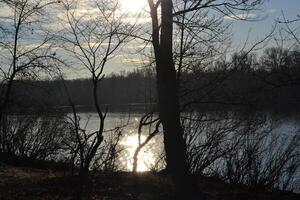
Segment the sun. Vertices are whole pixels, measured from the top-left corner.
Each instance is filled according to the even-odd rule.
[[[145,0],[120,0],[122,10],[124,10],[126,12],[131,13],[135,13],[142,12],[145,8],[147,5],[147,1]]]

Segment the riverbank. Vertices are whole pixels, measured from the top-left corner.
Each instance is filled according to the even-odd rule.
[[[0,167],[0,199],[7,200],[51,200],[55,199],[64,200],[72,199],[76,193],[76,188],[78,188],[78,177],[68,175],[62,171],[46,169],[37,169],[26,167],[18,167],[7,165],[2,163]],[[90,199],[99,200],[156,200],[168,200],[174,199],[174,192],[172,183],[170,177],[161,173],[147,172],[134,175],[129,172],[116,172],[112,173],[96,173],[89,184],[88,189]],[[199,193],[201,192],[207,200],[272,200],[296,200],[300,198],[300,194],[280,191],[273,192],[260,190],[255,190],[242,185],[230,185],[217,178],[209,177],[197,177],[197,185]]]

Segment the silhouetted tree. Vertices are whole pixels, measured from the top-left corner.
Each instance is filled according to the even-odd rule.
[[[73,123],[75,128],[75,132],[79,146],[80,164],[80,174],[81,184],[85,184],[86,180],[88,180],[89,170],[96,154],[103,141],[103,135],[105,123],[105,119],[107,115],[108,109],[102,110],[99,99],[98,89],[100,86],[101,81],[104,77],[104,68],[109,60],[116,55],[117,52],[124,43],[128,40],[128,36],[134,29],[134,24],[124,23],[122,14],[118,13],[118,1],[103,0],[90,2],[86,5],[97,9],[97,13],[94,13],[95,19],[87,17],[88,13],[81,14],[77,8],[80,4],[80,1],[68,3],[69,2],[63,3],[66,10],[67,27],[66,27],[65,34],[61,37],[64,49],[69,55],[73,57],[81,68],[84,68],[91,77],[92,92],[93,103],[99,118],[98,130],[95,130],[88,134],[85,129],[80,129],[79,121],[74,104],[72,102],[73,114]],[[80,188],[78,198],[82,198],[82,188]],[[122,31],[128,33],[123,35],[117,34]]]
[[[263,2],[256,0],[253,1],[249,0],[234,1],[228,0],[220,1],[216,0],[204,1],[186,1],[187,3],[169,0],[164,0],[158,1],[148,0],[152,22],[152,42],[155,56],[157,80],[158,96],[159,114],[164,130],[164,140],[167,163],[167,168],[172,175],[177,186],[177,189],[182,198],[190,194],[186,192],[191,185],[189,183],[189,179],[186,152],[186,146],[183,137],[183,130],[180,123],[180,111],[178,91],[179,91],[175,65],[174,66],[173,53],[173,25],[174,17],[186,13],[184,14],[192,13],[193,11],[209,9],[218,11],[223,15],[239,18],[236,11],[250,11]],[[159,16],[158,8],[160,8],[161,16]],[[181,7],[182,3],[184,3],[184,7]],[[180,6],[173,6],[173,4],[178,5]]]
[[[13,86],[16,79],[27,79],[31,78],[36,79],[41,74],[46,74],[58,70],[57,66],[61,62],[56,55],[55,51],[52,48],[52,43],[53,37],[49,31],[44,31],[41,24],[46,21],[47,18],[44,12],[46,12],[48,7],[57,3],[57,1],[44,1],[18,0],[16,1],[4,1],[0,3],[5,8],[9,10],[8,14],[4,20],[7,20],[6,25],[1,27],[0,38],[0,47],[2,56],[1,60],[0,83],[0,124],[3,124],[1,120],[6,109],[13,100],[11,97]],[[29,39],[35,38],[34,42]]]
[[[159,133],[159,129],[161,122],[158,117],[153,119],[154,112],[152,111],[148,113],[147,113],[142,117],[141,117],[138,128],[138,145],[134,153],[133,158],[133,167],[132,171],[135,173],[137,172],[138,162],[138,157],[139,153],[151,140],[154,137]],[[149,133],[146,137],[144,141],[142,141],[142,131],[144,126],[150,126],[149,131]],[[154,124],[155,126],[154,130],[151,129],[151,125]]]

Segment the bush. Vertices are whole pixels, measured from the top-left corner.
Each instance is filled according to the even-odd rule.
[[[69,127],[68,123],[65,119],[65,115],[3,115],[0,127],[1,140],[0,141],[0,152],[33,160],[38,160],[59,159],[60,154],[63,150],[63,146],[64,146],[62,142],[69,133]]]
[[[285,129],[281,129],[275,126],[276,120],[271,118],[265,114],[255,113],[244,115],[236,115],[229,113],[220,115],[206,114],[201,115],[197,113],[193,113],[185,118],[183,122],[185,129],[185,138],[187,146],[188,164],[192,173],[199,174],[205,174],[211,176],[218,176],[229,183],[236,184],[244,184],[256,189],[272,190],[276,189],[287,190],[295,190],[300,181],[299,177],[300,173],[300,135],[298,130],[293,130],[289,132]]]

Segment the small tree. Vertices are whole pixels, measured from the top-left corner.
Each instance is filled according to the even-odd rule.
[[[159,119],[160,118],[157,118],[153,119],[153,112],[150,112],[141,117],[138,127],[138,145],[134,153],[133,158],[133,168],[132,170],[135,174],[137,172],[138,162],[138,157],[139,153],[151,140],[154,137],[159,133],[159,128],[161,123]],[[144,126],[149,126],[149,133],[146,137],[144,141],[142,141],[142,131]],[[155,127],[153,131],[151,128],[151,127],[154,123]]]
[[[118,1],[100,0],[102,1],[93,1],[86,4],[87,7],[80,7],[80,1],[69,2],[64,3],[66,18],[64,30],[63,29],[64,34],[60,38],[63,43],[62,45],[64,52],[75,60],[77,66],[86,70],[86,75],[90,76],[92,84],[92,93],[93,103],[99,118],[98,129],[88,133],[85,128],[81,128],[79,123],[80,119],[77,115],[75,106],[70,98],[70,100],[73,110],[73,123],[76,140],[78,146],[74,152],[78,152],[80,159],[80,177],[83,183],[88,177],[91,165],[99,148],[103,141],[103,134],[105,130],[105,120],[108,111],[107,108],[103,109],[99,100],[99,96],[98,92],[101,84],[100,84],[105,75],[104,70],[110,59],[116,56],[120,48],[129,40],[128,36],[134,31],[135,25],[126,23],[123,20],[124,16],[119,12]],[[91,17],[90,13],[82,11],[79,12],[79,8],[84,9],[93,8],[93,14]]]
[[[36,79],[41,73],[45,75],[51,71],[57,71],[57,66],[60,61],[56,55],[55,51],[52,48],[52,42],[53,37],[51,33],[43,28],[43,24],[47,18],[44,13],[46,12],[48,7],[57,3],[56,1],[48,1],[44,0],[40,1],[28,0],[18,0],[16,1],[6,1],[0,2],[0,5],[9,10],[8,15],[0,19],[6,21],[6,26],[2,26],[0,30],[0,47],[1,51],[0,78],[0,125],[4,125],[2,119],[5,111],[12,101],[11,97],[14,81],[18,79]],[[1,135],[0,144],[3,140]]]

